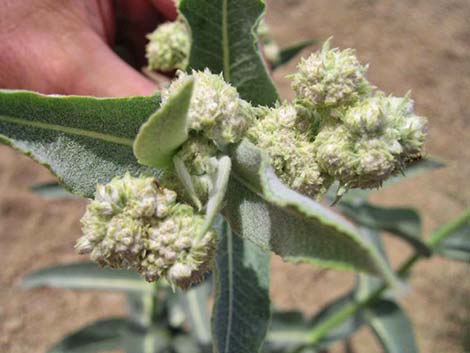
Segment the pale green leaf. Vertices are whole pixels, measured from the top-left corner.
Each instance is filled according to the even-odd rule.
[[[148,292],[128,292],[127,295],[127,304],[129,321],[135,325],[142,328],[147,328],[151,326],[153,317],[159,317],[163,316],[164,306],[162,305],[154,305],[157,297],[156,293]]]
[[[49,182],[45,183],[35,184],[30,187],[31,192],[45,198],[58,199],[77,198],[77,196],[68,191],[57,182]]]
[[[470,214],[467,210],[467,222],[461,222],[458,226],[453,228],[446,236],[445,238],[438,243],[435,249],[436,253],[446,258],[454,260],[466,262],[470,262]]]
[[[167,328],[162,325],[154,325],[147,328],[142,328],[131,326],[124,333],[122,338],[124,351],[127,353],[168,353],[171,346],[171,332]]]
[[[418,351],[415,340],[413,327],[409,319],[403,310],[395,302],[387,300],[380,300],[364,309],[364,318],[378,339],[383,348],[385,353],[417,353]]]
[[[235,232],[266,250],[272,250],[288,261],[297,262],[305,262],[335,268],[364,271],[380,275],[393,285],[397,284],[397,278],[372,244],[364,239],[353,225],[337,214],[309,198],[289,189],[281,183],[267,163],[259,149],[245,140],[231,152],[232,166],[235,175],[231,178],[228,191],[227,204],[223,212]]]
[[[47,96],[32,92],[22,91],[0,90],[0,139],[49,168],[69,190],[82,196],[91,197],[94,193],[97,183],[104,184],[116,176],[123,175],[127,171],[134,175],[144,173],[149,170],[139,165],[133,155],[131,146],[140,126],[159,106],[160,96],[120,98],[102,98],[67,96]]]
[[[270,316],[269,282],[270,266],[270,256],[249,241],[244,240],[232,233],[225,221],[222,226],[216,261],[216,290],[212,322],[212,329],[214,340],[214,353],[255,353],[259,352],[267,332]]]
[[[78,289],[83,290],[106,290],[130,292],[141,292],[152,293],[154,289],[152,285],[144,281],[136,272],[124,270],[118,270],[106,268],[101,268],[94,263],[84,262],[57,266],[44,269],[34,272],[26,276],[23,281],[23,286],[27,288],[45,287]]]
[[[314,39],[312,40],[307,40],[297,43],[285,48],[281,49],[278,60],[272,64],[272,69],[275,70],[282,66],[287,64],[304,49],[317,43],[319,41]]]
[[[188,79],[150,118],[142,125],[134,143],[134,153],[140,163],[148,166],[157,167],[167,167],[171,164],[173,156],[177,150],[188,138],[187,114],[192,94],[194,83],[194,79]]]
[[[257,47],[255,32],[260,16],[264,13],[265,5],[262,0],[181,0],[179,5],[180,12],[186,19],[191,29],[192,37],[192,44],[189,62],[189,69],[203,70],[208,67],[214,74],[223,73],[225,80],[236,87],[241,97],[255,105],[272,105],[278,98],[275,87],[270,78]]]
[[[98,321],[84,327],[73,333],[66,336],[59,342],[49,349],[46,353],[92,353],[103,352],[118,349],[121,345],[121,340],[123,333],[127,328],[128,324],[126,320],[122,318],[112,318]]]

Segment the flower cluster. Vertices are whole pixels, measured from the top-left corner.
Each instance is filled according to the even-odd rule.
[[[235,143],[241,140],[251,123],[252,117],[252,108],[250,104],[240,98],[236,89],[224,81],[222,75],[213,74],[207,69],[203,71],[193,71],[191,77],[194,77],[195,83],[188,113],[189,127],[193,131],[198,132],[210,139],[218,146],[221,147],[231,143]],[[189,75],[180,71],[177,79],[173,81],[169,88],[162,93],[162,101],[165,102],[187,79]]]
[[[329,185],[327,177],[321,171],[315,159],[315,152],[314,145],[311,143],[309,134],[310,128],[310,122],[306,116],[298,113],[294,105],[285,103],[277,107],[260,109],[259,118],[250,129],[247,134],[248,138],[268,154],[272,165],[278,176],[285,184],[302,193],[312,197],[316,197],[324,193]]]
[[[148,35],[149,42],[146,47],[146,56],[148,60],[148,65],[149,69],[167,72],[176,69],[184,69],[187,64],[190,48],[190,40],[188,30],[185,24],[181,21],[163,23],[153,32]]]
[[[298,67],[298,72],[290,76],[292,80],[292,87],[297,94],[297,98],[307,104],[317,108],[329,108],[352,103],[356,101],[362,96],[370,91],[371,87],[365,77],[368,67],[360,64],[352,49],[348,49],[341,51],[338,49],[330,49],[330,40],[325,42],[321,51],[312,54],[306,59],[302,59]]]
[[[215,233],[211,230],[204,234],[200,234],[204,220],[202,216],[195,213],[192,207],[177,202],[175,192],[158,186],[153,177],[140,177],[136,178],[127,174],[122,177],[117,177],[105,185],[98,185],[94,200],[88,206],[86,212],[82,219],[83,236],[77,240],[76,248],[80,254],[90,253],[91,258],[102,266],[108,266],[114,268],[133,268],[143,275],[147,281],[154,281],[161,277],[165,278],[172,284],[184,288],[201,279],[210,266],[215,248],[216,238]]]

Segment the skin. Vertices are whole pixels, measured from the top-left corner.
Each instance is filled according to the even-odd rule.
[[[146,41],[145,35],[155,29],[158,24],[168,20],[174,20],[177,15],[173,0],[20,0],[0,0],[0,87],[4,88],[32,90],[47,94],[64,94],[87,95],[108,97],[152,94],[157,87],[113,52],[112,47],[117,41],[126,47],[137,67],[141,67],[145,63],[144,52]]]

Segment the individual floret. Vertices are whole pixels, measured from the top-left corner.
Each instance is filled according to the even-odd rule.
[[[296,93],[298,100],[315,109],[334,108],[351,104],[355,102],[361,97],[367,94],[371,91],[371,86],[365,77],[368,67],[367,65],[361,65],[352,49],[340,50],[336,48],[330,50],[330,39],[323,46],[321,51],[312,54],[306,59],[302,59],[297,67],[298,71],[290,77],[292,81],[292,87]]]
[[[188,30],[185,24],[180,21],[175,21],[162,24],[153,32],[147,36],[149,42],[146,47],[146,56],[148,60],[148,65],[149,69],[167,72],[176,69],[184,69],[187,65],[190,47],[190,40]]]
[[[247,102],[241,99],[236,89],[224,81],[222,75],[213,74],[207,69],[203,71],[193,71],[191,76],[195,78],[195,83],[188,113],[189,127],[190,129],[201,133],[206,137],[214,141],[219,147],[240,141],[251,123],[252,109],[251,105]],[[187,80],[188,76],[186,73],[180,71],[176,80],[172,82],[169,88],[162,93],[162,101],[164,102]]]

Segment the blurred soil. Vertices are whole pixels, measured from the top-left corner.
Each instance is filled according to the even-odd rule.
[[[470,204],[470,85],[470,2],[466,0],[426,0],[404,1],[380,0],[269,0],[268,21],[281,47],[302,39],[316,38],[323,41],[333,34],[335,46],[356,48],[361,61],[370,63],[369,79],[389,94],[403,95],[412,87],[417,112],[430,120],[428,152],[447,161],[447,168],[413,178],[393,187],[376,193],[374,201],[387,205],[410,205],[421,209],[427,234],[438,225],[449,220]],[[79,221],[85,202],[78,200],[57,201],[43,199],[27,192],[32,183],[53,180],[48,171],[5,146],[0,147],[0,353],[40,353],[65,334],[97,318],[122,314],[124,301],[121,295],[46,289],[28,290],[19,288],[21,278],[31,271],[51,265],[84,259],[74,254],[73,243],[80,234]],[[423,261],[415,268],[411,292],[401,301],[414,323],[421,352],[461,353],[470,351],[470,265],[436,259]],[[316,268],[286,264],[276,257],[273,261],[272,292],[275,304],[282,309],[299,309],[311,314],[331,299],[347,290],[353,284],[353,274],[332,271],[322,272]],[[365,329],[352,339],[358,353],[370,353],[380,351],[375,340]],[[394,264],[398,264],[409,252],[405,245],[387,237],[388,248]],[[284,98],[292,97],[288,81],[283,77],[294,69],[295,63],[274,73]],[[332,351],[342,353],[342,346],[337,344]]]

